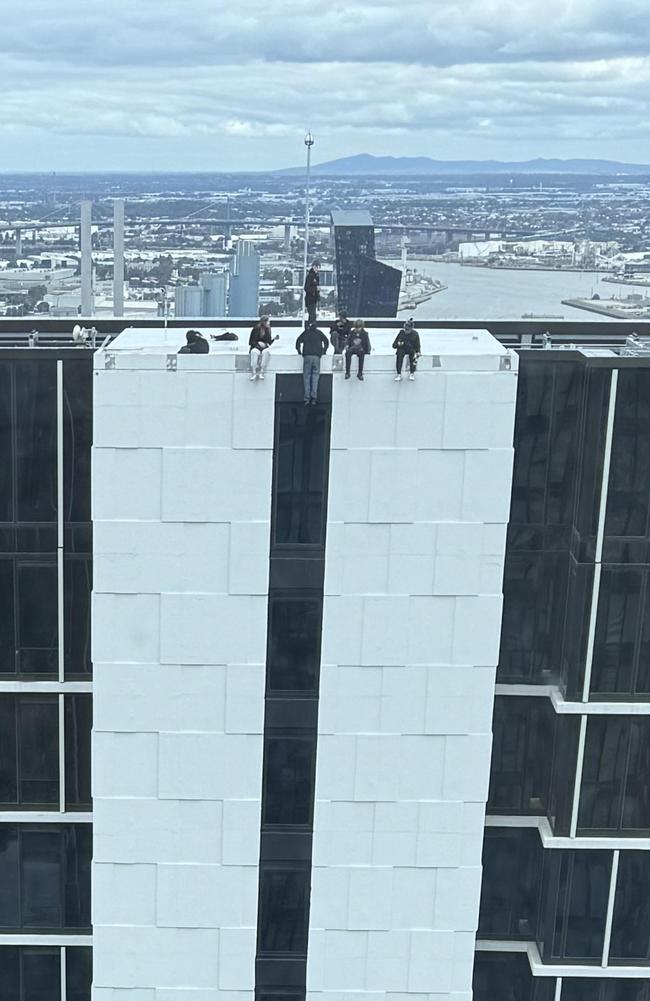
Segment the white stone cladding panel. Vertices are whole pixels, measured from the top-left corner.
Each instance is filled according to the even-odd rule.
[[[93,785],[94,801],[94,1000],[104,1001],[252,1001],[254,982],[260,828],[274,393],[274,379],[254,387],[236,372],[187,365],[169,372],[146,356],[119,358],[116,369],[96,372],[93,509],[95,514],[93,619],[94,687]]]
[[[507,372],[482,356],[444,357],[440,368],[419,371],[414,383],[374,379],[371,371],[363,384],[334,382],[311,904],[307,987],[310,1001],[361,999],[467,1001],[471,995],[474,941],[478,918],[484,816],[488,789],[495,674],[500,634],[506,527],[509,514],[516,387],[516,358]]]

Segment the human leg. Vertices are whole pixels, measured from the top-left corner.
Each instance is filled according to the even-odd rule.
[[[347,348],[345,352],[345,370],[346,378],[350,377],[351,361],[352,353],[350,349],[351,348]]]
[[[320,357],[316,356],[312,356],[311,361],[312,362],[311,369],[311,380],[310,397],[311,401],[315,403],[317,399],[318,387],[320,372]]]
[[[304,400],[305,404],[308,404],[310,399],[311,379],[311,356],[303,356],[303,373],[304,395]]]

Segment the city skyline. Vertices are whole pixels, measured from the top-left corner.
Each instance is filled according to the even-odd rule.
[[[291,167],[299,162],[304,129],[310,127],[316,135],[319,162],[356,153],[429,156],[439,159],[527,159],[539,156],[609,158],[635,162],[650,160],[650,140],[642,138],[650,64],[647,45],[650,11],[638,0],[628,3],[623,14],[612,0],[547,3],[543,20],[533,2],[465,3],[461,11],[445,0],[435,7],[413,0],[407,11],[387,2],[296,9],[283,0],[272,0],[262,12],[252,0],[244,0],[231,10],[218,10],[207,0],[196,0],[189,20],[179,0],[165,0],[152,14],[118,0],[91,9],[75,0],[55,13],[41,0],[31,0],[27,8],[5,11],[0,49],[0,68],[7,83],[0,115],[1,170],[238,170]]]

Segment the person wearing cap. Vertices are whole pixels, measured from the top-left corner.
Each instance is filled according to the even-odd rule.
[[[336,321],[332,325],[330,329],[330,341],[334,350],[335,355],[342,354],[347,347],[349,336],[352,330],[352,325],[347,316],[346,311],[341,309],[338,313]]]
[[[371,353],[371,347],[369,338],[362,319],[356,319],[351,330],[345,352],[345,363],[346,367],[345,380],[349,379],[351,375],[351,362],[353,355],[357,355],[358,364],[357,378],[362,382],[364,378],[363,373],[365,356]]]
[[[314,260],[306,276],[304,287],[305,296],[304,300],[308,315],[308,323],[316,323],[316,316],[317,306],[320,299],[320,282],[319,277],[320,263],[318,260]]]
[[[393,349],[396,350],[396,373],[395,381],[401,381],[404,358],[408,357],[409,360],[410,372],[409,378],[412,382],[415,378],[415,373],[417,365],[417,360],[420,356],[421,352],[421,347],[419,334],[415,328],[413,318],[407,320],[403,327],[398,333],[392,345]]]
[[[249,339],[250,367],[250,380],[253,381],[257,378],[264,380],[270,357],[269,349],[278,337],[273,337],[271,331],[271,324],[269,315],[262,315],[257,323],[253,326]]]
[[[202,353],[209,353],[209,342],[201,335],[199,331],[193,330],[189,330],[186,334],[186,344],[181,347],[178,353],[191,353],[195,354]]]
[[[329,347],[328,339],[322,331],[313,323],[308,323],[297,339],[295,346],[297,351],[303,358],[304,404],[307,406],[316,404],[320,370],[321,358],[327,351]]]

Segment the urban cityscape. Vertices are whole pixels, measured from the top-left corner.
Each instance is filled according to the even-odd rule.
[[[578,319],[585,310],[594,318],[647,319],[650,269],[650,175],[547,173],[464,175],[367,175],[336,173],[315,173],[311,178],[309,256],[321,258],[322,315],[331,320],[340,306],[374,315],[461,318],[476,310],[467,297],[483,298],[490,279],[469,269],[504,272],[493,280],[508,287],[509,293],[494,315],[500,318]],[[304,278],[305,170],[251,175],[127,175],[119,176],[29,175],[0,177],[0,315],[62,317],[123,315],[130,318],[185,317],[300,316]],[[337,300],[335,230],[336,213],[366,212],[365,226],[373,226],[373,257],[402,272],[395,304]],[[82,304],[82,204],[86,206],[89,287]],[[116,212],[122,212],[117,267],[123,299],[114,303]]]

